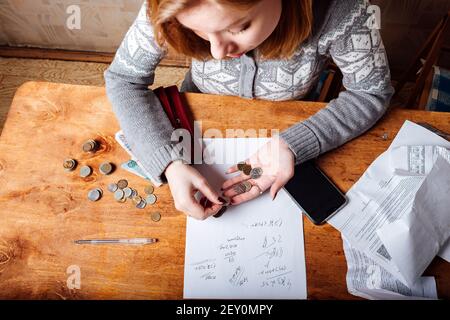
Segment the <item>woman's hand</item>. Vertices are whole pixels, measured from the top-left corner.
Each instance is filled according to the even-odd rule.
[[[248,201],[257,197],[270,188],[270,193],[273,201],[278,191],[292,178],[294,172],[295,158],[294,154],[283,140],[276,135],[266,144],[262,147],[253,155],[248,159],[244,161],[253,168],[262,168],[262,176],[256,179],[252,179],[249,175],[245,175],[243,172],[239,175],[225,181],[222,186],[224,196],[230,197],[232,205],[236,205]],[[238,193],[235,186],[245,181],[249,181],[252,186],[249,191],[242,193]],[[233,173],[239,171],[236,164],[228,169],[226,173]]]
[[[210,186],[206,180],[196,169],[189,165],[185,164],[180,161],[174,161],[166,168],[165,173],[174,201],[175,208],[196,219],[203,220],[212,215],[216,214],[222,207],[223,203],[219,200],[219,196]],[[205,208],[201,206],[194,196],[197,191],[199,191],[213,204]]]

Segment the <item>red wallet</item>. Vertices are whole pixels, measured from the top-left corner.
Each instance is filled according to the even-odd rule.
[[[190,120],[188,108],[184,105],[177,87],[178,86],[174,85],[169,87],[159,87],[152,91],[157,95],[171,123],[174,128],[181,128],[185,129],[189,131],[192,138],[194,134],[192,121]]]

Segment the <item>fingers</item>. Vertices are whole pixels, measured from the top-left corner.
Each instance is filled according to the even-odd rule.
[[[270,193],[272,200],[274,200],[279,190],[283,187],[286,182],[283,179],[277,178],[273,184],[272,185],[270,189]]]
[[[206,180],[207,179],[198,179],[194,184],[195,187],[207,198],[213,203],[221,205],[222,204],[219,200],[219,194],[218,194],[214,191]]]
[[[239,171],[237,167],[237,165],[234,165],[230,167],[226,170],[226,172],[224,173],[229,174]]]
[[[231,198],[231,204],[233,205],[237,205],[244,202],[251,200],[259,196],[261,191],[261,190],[258,186],[254,185],[253,185],[251,189],[247,192],[237,195]]]
[[[227,180],[222,184],[222,190],[225,190],[232,186],[236,184],[250,179],[250,177],[243,174],[241,174],[237,176]]]

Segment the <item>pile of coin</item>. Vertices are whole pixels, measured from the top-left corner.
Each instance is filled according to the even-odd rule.
[[[98,144],[95,140],[91,139],[89,139],[83,144],[82,149],[85,152],[95,152],[98,148]]]
[[[97,201],[102,197],[103,193],[102,189],[98,188],[94,188],[96,189],[91,189],[88,193],[88,199],[92,201]]]
[[[72,171],[76,168],[77,164],[77,161],[74,159],[65,159],[63,163],[63,168],[64,166],[65,171]]]
[[[98,150],[99,146],[98,142],[93,139],[89,139],[83,144],[82,148],[84,152],[94,152]],[[103,175],[107,175],[111,174],[114,170],[115,166],[110,162],[102,162],[99,167],[99,172],[103,174]],[[65,171],[72,171],[76,168],[78,163],[75,159],[68,158],[64,160],[63,165]],[[92,174],[93,171],[91,167],[87,165],[85,165],[80,168],[80,176],[83,178],[87,177]]]
[[[253,179],[257,179],[261,177],[263,173],[263,172],[262,168],[258,167],[252,168],[250,164],[248,164],[245,162],[239,162],[237,165],[238,170],[242,172],[246,175],[248,175]]]
[[[132,188],[128,186],[128,180],[122,179],[114,183],[110,183],[108,186],[108,190],[114,194],[114,198],[119,202],[126,202],[127,199],[131,199],[136,208],[143,209],[145,208],[147,204],[152,204],[156,203],[157,197],[153,194],[154,188],[150,185],[146,186],[144,191],[148,195],[144,198],[138,194],[137,190]]]
[[[110,183],[106,188],[113,194],[116,201],[123,203],[130,199],[136,207],[136,208],[143,209],[149,204],[154,205],[157,200],[157,196],[153,193],[155,188],[151,185],[147,185],[144,189],[145,197],[144,195],[140,196],[137,190],[130,187],[127,180],[122,179],[114,183]],[[88,139],[82,146],[82,151],[93,153],[97,151],[99,147],[98,142],[93,139]],[[101,163],[98,169],[101,174],[108,175],[114,171],[115,167],[113,163],[107,161]],[[91,201],[97,201],[102,198],[103,192],[101,188],[95,188],[88,191],[87,198]],[[64,160],[63,165],[65,171],[73,171],[77,167],[78,163],[75,159],[68,158]],[[92,167],[88,165],[84,165],[80,167],[79,172],[80,177],[85,178],[89,176],[93,173]],[[153,221],[160,221],[161,217],[161,212],[152,212],[150,216]]]

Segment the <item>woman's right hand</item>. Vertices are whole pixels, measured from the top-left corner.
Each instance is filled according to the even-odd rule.
[[[189,165],[177,160],[169,164],[165,171],[165,174],[174,200],[175,208],[196,219],[203,220],[217,213],[222,208],[223,204],[219,199],[219,195],[211,188],[207,181],[196,169]],[[198,190],[212,203],[212,206],[203,208],[194,196]]]

